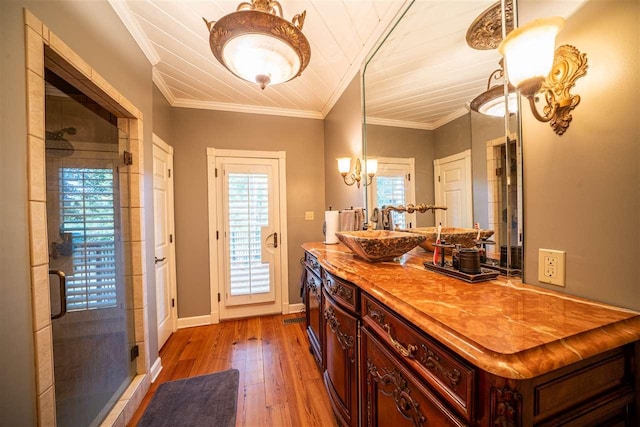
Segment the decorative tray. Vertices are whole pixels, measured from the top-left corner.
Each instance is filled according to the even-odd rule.
[[[468,274],[455,269],[447,263],[445,266],[435,265],[430,261],[426,261],[424,265],[426,269],[447,275],[448,276],[460,279],[470,283],[473,283],[491,280],[495,279],[500,273],[497,271],[484,268],[481,268],[481,273],[477,274]]]

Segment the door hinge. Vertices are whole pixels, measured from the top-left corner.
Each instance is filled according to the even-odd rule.
[[[131,349],[130,353],[131,359],[131,361],[134,361],[139,355],[139,347],[138,345],[134,345]]]
[[[125,151],[124,150],[123,161],[125,165],[132,165],[133,163],[133,156],[131,152]]]
[[[496,176],[501,176],[502,174],[502,168],[496,168]]]
[[[410,181],[411,181],[411,176],[410,172],[407,176],[407,180]]]
[[[171,178],[171,169],[168,169],[168,178]]]
[[[217,179],[218,175],[218,170],[219,169],[215,168],[215,176]]]
[[[175,298],[172,298],[171,305],[173,309],[175,306]]]
[[[219,292],[217,295],[218,302],[222,301],[221,300],[221,295]]]
[[[219,240],[219,233],[220,232],[216,231],[216,240]]]
[[[169,242],[172,243],[173,243],[173,236],[171,233],[169,236]]]
[[[441,182],[441,178],[442,177],[438,176],[438,182]]]

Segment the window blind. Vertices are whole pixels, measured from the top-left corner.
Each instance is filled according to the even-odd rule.
[[[104,308],[116,306],[116,267],[114,189],[114,174],[112,169],[86,168],[61,168],[60,173],[60,232],[71,234],[73,271],[71,275],[67,275],[66,287],[67,301],[67,310],[83,310]]]
[[[267,226],[269,213],[268,175],[251,173],[228,173],[228,221],[230,268],[230,291],[232,296],[266,293],[270,291],[270,279],[269,264],[262,264],[261,247],[261,228]]]

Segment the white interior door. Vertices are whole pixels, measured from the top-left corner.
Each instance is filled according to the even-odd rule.
[[[218,303],[219,317],[224,319],[282,312],[282,263],[284,238],[281,232],[281,218],[280,177],[279,160],[275,158],[221,157],[214,158],[217,172],[216,185],[218,198],[216,232],[217,243]]]
[[[443,226],[448,226],[472,228],[473,224],[472,205],[471,154],[471,149],[445,158],[435,160],[434,165],[435,199],[436,205],[443,205],[447,207],[446,211],[436,210],[436,224],[440,223]]]
[[[153,179],[154,201],[155,275],[156,283],[156,304],[158,339],[158,345],[160,349],[169,337],[176,329],[175,272],[175,251],[173,235],[174,223],[173,185],[171,173],[173,161],[173,149],[154,135],[153,142]]]

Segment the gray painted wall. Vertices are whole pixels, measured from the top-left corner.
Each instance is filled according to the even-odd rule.
[[[422,203],[433,204],[435,199],[434,192],[434,131],[384,126],[368,124],[366,128],[367,156],[374,157],[386,157],[415,158],[415,175],[416,199],[409,203]],[[416,218],[418,227],[434,226],[434,215],[430,213],[422,214],[417,213]]]
[[[0,283],[0,358],[0,397],[0,425],[35,425],[35,387],[30,285],[26,214],[27,210],[26,163],[26,110],[23,6],[33,13],[144,113],[145,124],[145,172],[150,171],[152,108],[151,67],[107,1],[80,2],[76,1],[0,1],[0,141],[0,177],[0,272],[2,279]],[[153,261],[152,257],[147,267],[149,288],[147,292],[151,322],[155,322],[155,305]],[[153,254],[153,210],[146,211],[147,254]],[[156,334],[151,326],[150,331],[151,361],[158,355]],[[152,206],[150,182],[145,182],[145,206]]]
[[[153,133],[159,137],[168,144],[171,145],[171,119],[172,107],[154,83],[152,95],[153,97]]]
[[[473,185],[473,205],[474,223],[479,223],[482,228],[488,228],[488,192],[487,167],[486,142],[497,138],[504,137],[505,132],[504,125],[504,118],[491,117],[478,113],[470,111],[471,127],[472,171]]]
[[[537,285],[538,248],[566,250],[566,292],[638,310],[640,306],[640,89],[639,79],[640,13],[638,0],[593,0],[586,3],[566,23],[558,38],[557,45],[571,44],[587,54],[589,66],[586,76],[578,80],[572,93],[581,95],[581,101],[573,113],[573,121],[564,136],[557,136],[547,124],[536,121],[527,107],[523,113],[524,151],[525,281]],[[520,3],[525,16],[530,2]]]
[[[471,148],[471,121],[469,113],[433,130],[435,143],[434,152],[434,158],[439,159],[462,152]]]
[[[303,254],[300,245],[307,241],[318,241],[322,239],[322,228],[324,205],[324,171],[323,122],[319,120],[180,108],[173,108],[171,119],[171,142],[175,149],[174,158],[174,170],[176,241],[176,258],[178,297],[178,314],[180,318],[207,315],[211,313],[210,304],[207,185],[207,148],[274,151],[286,151],[287,165],[287,191],[289,266],[289,303],[300,303],[299,280],[302,271],[299,261]],[[305,211],[314,211],[315,217],[314,221],[305,221]]]
[[[351,82],[324,120],[324,137],[325,151],[324,155],[325,183],[325,211],[332,207],[335,211],[351,207],[364,207],[364,187],[347,186],[338,171],[336,158],[350,156],[352,160],[352,169],[354,166],[356,157],[362,159],[362,140],[361,87],[360,74],[358,73]]]

